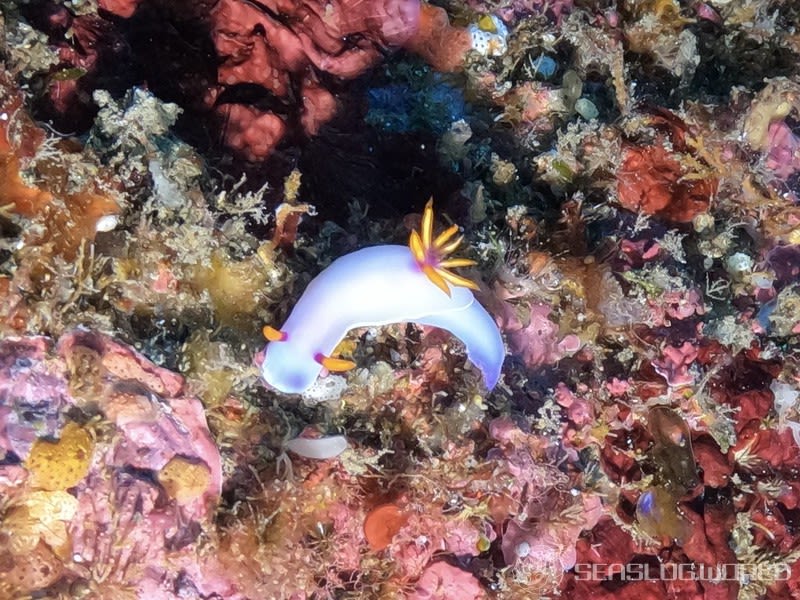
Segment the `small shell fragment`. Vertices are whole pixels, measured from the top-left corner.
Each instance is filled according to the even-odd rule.
[[[292,452],[302,457],[312,459],[323,460],[333,458],[342,453],[348,446],[347,439],[343,436],[338,435],[313,439],[300,437],[289,440],[286,444],[286,448]]]
[[[114,214],[109,214],[101,217],[96,221],[95,228],[96,232],[108,232],[112,231],[117,227],[119,220],[118,215]]]

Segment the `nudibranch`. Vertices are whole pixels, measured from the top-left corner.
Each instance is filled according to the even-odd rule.
[[[331,371],[342,371],[356,366],[352,362],[330,356],[348,331],[355,328],[405,322],[438,327],[449,331],[464,343],[468,358],[482,371],[486,386],[491,390],[498,380],[505,355],[503,340],[495,322],[470,291],[479,288],[475,283],[448,270],[476,264],[468,259],[447,257],[461,244],[462,237],[454,238],[459,226],[453,225],[433,239],[433,203],[429,200],[424,211],[420,231],[412,231],[408,246],[382,245],[362,249],[338,258],[312,280],[280,330],[267,326],[263,333],[270,340],[264,352],[261,374],[266,383],[283,393],[303,393],[314,384],[324,367]]]

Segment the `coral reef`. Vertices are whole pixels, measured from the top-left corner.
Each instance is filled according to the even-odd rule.
[[[800,596],[800,50],[798,3],[783,0],[647,1],[393,0],[167,2],[146,0],[11,2],[0,17],[0,567],[1,598],[220,598],[236,600],[634,598],[788,599]],[[309,373],[293,386],[282,380],[301,362]],[[479,329],[466,318],[480,310]],[[445,257],[461,241],[459,259]]]
[[[190,560],[202,529],[209,525],[222,488],[221,457],[211,437],[200,401],[184,394],[184,383],[181,377],[154,365],[127,347],[101,335],[78,330],[61,336],[56,347],[44,338],[7,338],[1,343],[3,395],[2,428],[4,512],[2,535],[13,542],[3,548],[4,577],[1,591],[6,597],[26,595],[61,580],[69,581],[70,589],[85,588],[91,595],[100,596],[128,589],[138,597],[170,588],[165,582],[186,579],[179,565]],[[232,589],[230,581],[214,581],[197,572],[182,584],[216,591]],[[29,416],[49,412],[61,409],[43,422]],[[60,405],[54,408],[52,398],[57,398]],[[36,556],[32,564],[28,559],[31,552]]]

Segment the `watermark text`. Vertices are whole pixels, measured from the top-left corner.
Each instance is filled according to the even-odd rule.
[[[620,581],[666,580],[692,580],[713,582],[736,581],[744,584],[754,581],[771,582],[789,580],[791,569],[788,563],[759,563],[751,564],[743,563],[721,564],[710,566],[691,563],[663,563],[659,564],[641,563],[576,563],[574,567],[576,580],[597,581],[611,580]]]

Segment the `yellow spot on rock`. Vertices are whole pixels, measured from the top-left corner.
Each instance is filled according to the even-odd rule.
[[[180,504],[187,504],[201,497],[211,482],[211,473],[209,467],[203,462],[192,461],[186,458],[176,456],[171,459],[161,470],[158,474],[158,480],[170,497],[174,499]]]
[[[209,265],[197,268],[190,279],[196,289],[208,292],[217,317],[224,325],[235,325],[243,316],[250,315],[257,307],[267,281],[267,271],[260,257],[255,254],[239,261],[229,258],[222,250],[213,253]]]
[[[35,442],[27,459],[24,464],[30,475],[30,480],[32,487],[50,491],[63,490],[75,486],[86,477],[91,463],[94,442],[92,436],[84,429],[75,423],[68,423],[62,430],[60,440],[53,442],[40,439]]]

